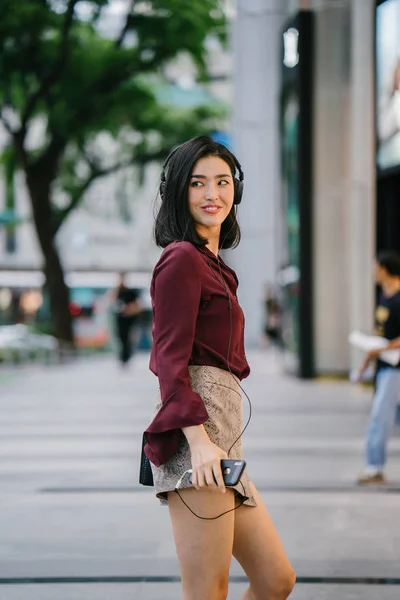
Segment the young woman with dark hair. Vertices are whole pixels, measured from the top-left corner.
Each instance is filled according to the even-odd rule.
[[[285,600],[294,587],[295,576],[274,526],[260,496],[245,470],[238,484],[229,488],[225,486],[220,460],[230,458],[242,461],[242,402],[240,381],[250,372],[244,350],[244,317],[236,295],[238,284],[236,275],[219,256],[219,249],[235,247],[241,238],[236,212],[243,190],[243,173],[237,159],[227,148],[207,137],[203,136],[188,141],[172,152],[162,170],[160,190],[161,204],[155,223],[156,243],[165,249],[154,270],[151,287],[154,322],[150,368],[158,376],[160,395],[153,421],[146,431],[145,453],[151,462],[156,493],[162,504],[168,504],[181,571],[184,600],[226,600],[228,591],[229,570],[232,554],[236,557],[248,576],[250,586],[242,600]]]

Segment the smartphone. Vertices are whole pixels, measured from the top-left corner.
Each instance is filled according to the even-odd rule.
[[[242,460],[223,459],[221,462],[221,468],[224,480],[224,482],[227,487],[231,486],[235,486],[238,484],[246,466],[246,461]]]
[[[246,466],[246,461],[242,460],[227,459],[223,459],[221,462],[221,468],[225,485],[228,487],[232,486],[236,486],[239,482],[244,470]],[[192,476],[190,473],[190,483],[192,483]]]

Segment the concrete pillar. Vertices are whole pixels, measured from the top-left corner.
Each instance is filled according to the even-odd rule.
[[[315,73],[314,94],[314,185],[313,189],[314,203],[313,228],[314,248],[313,265],[315,366],[317,374],[334,373],[346,373],[349,365],[349,347],[348,343],[349,325],[349,279],[348,270],[351,233],[348,214],[349,207],[350,154],[349,131],[351,124],[350,96],[351,78],[350,67],[351,43],[347,34],[350,28],[350,8],[344,2],[338,7],[320,5],[315,14],[315,46],[314,69]]]
[[[376,211],[376,170],[375,153],[374,112],[374,21],[375,0],[352,0],[352,21],[351,42],[352,46],[351,109],[351,169],[349,214],[350,228],[349,294],[350,318],[350,329],[357,329],[368,333],[373,331],[374,299],[374,280],[372,264],[375,251]],[[351,351],[351,367],[354,368],[360,360],[360,353]]]
[[[234,86],[235,90],[233,126],[234,149],[242,164],[245,175],[245,189],[243,201],[239,209],[239,216],[242,232],[242,241],[237,250],[228,253],[228,260],[238,274],[240,283],[239,296],[246,318],[246,342],[249,347],[259,345],[265,316],[263,303],[265,283],[275,281],[277,265],[276,247],[277,211],[280,201],[279,108],[280,76],[280,38],[285,12],[285,4],[280,0],[238,0],[236,17],[233,25],[234,75]]]

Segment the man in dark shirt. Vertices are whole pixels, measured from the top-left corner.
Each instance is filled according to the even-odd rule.
[[[119,339],[120,345],[119,360],[124,367],[131,357],[133,348],[132,341],[132,330],[137,324],[138,320],[138,316],[141,310],[139,299],[140,294],[137,290],[131,289],[125,284],[125,273],[120,273],[118,286],[115,291],[113,297],[113,306],[116,322],[116,333]]]
[[[379,484],[385,481],[383,471],[386,460],[386,450],[389,437],[397,416],[400,411],[400,362],[392,366],[379,358],[384,351],[400,349],[400,256],[392,252],[383,252],[376,260],[376,280],[382,291],[376,313],[376,334],[385,338],[388,342],[384,347],[378,350],[373,350],[368,353],[360,369],[360,376],[373,360],[377,360],[377,368],[375,394],[367,432],[366,449],[366,459],[367,465],[364,475],[358,480],[358,484]]]

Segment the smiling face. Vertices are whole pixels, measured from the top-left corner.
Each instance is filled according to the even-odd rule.
[[[219,236],[221,225],[227,217],[232,209],[234,197],[234,183],[232,173],[230,167],[224,160],[217,156],[208,156],[198,160],[194,166],[189,186],[188,199],[190,213],[194,221],[197,233],[202,237],[207,238]]]

